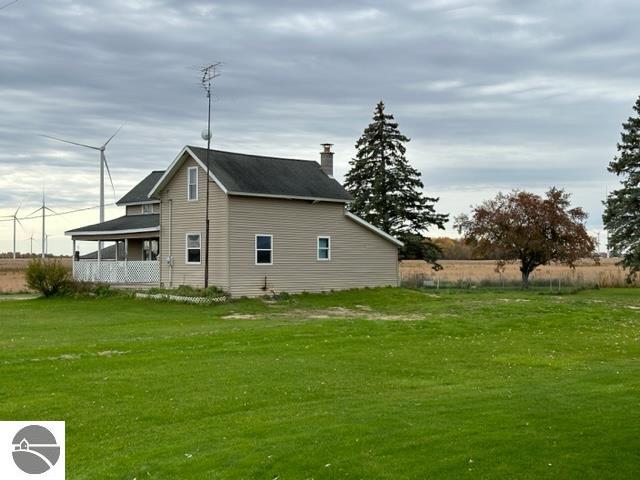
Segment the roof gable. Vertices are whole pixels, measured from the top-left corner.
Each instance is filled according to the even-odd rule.
[[[345,203],[353,199],[338,182],[325,174],[317,162],[311,161],[242,154],[215,150],[209,150],[209,168],[211,177],[225,193],[232,195],[241,195],[333,201]],[[181,152],[173,163],[151,190],[150,195],[155,195],[162,189],[184,161],[187,154],[196,160],[202,168],[206,170],[207,150],[199,147],[187,146]]]
[[[135,186],[126,194],[115,203],[120,206],[130,204],[154,202],[158,200],[149,197],[149,193],[154,186],[163,175],[165,171],[153,171]]]

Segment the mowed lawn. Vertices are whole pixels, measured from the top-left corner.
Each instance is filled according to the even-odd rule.
[[[636,289],[599,290],[559,296],[531,292],[463,291],[421,292],[397,289],[377,289],[320,295],[305,295],[275,302],[244,300],[222,306],[192,306],[121,298],[0,301],[0,420],[66,420],[67,479],[332,479],[522,478],[640,479],[640,291]]]

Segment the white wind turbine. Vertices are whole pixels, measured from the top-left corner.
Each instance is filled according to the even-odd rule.
[[[44,137],[58,141],[99,151],[100,153],[100,210],[99,219],[100,223],[104,223],[104,209],[105,205],[104,198],[104,172],[106,168],[115,198],[115,189],[105,154],[106,147],[109,143],[118,133],[122,127],[121,125],[116,131],[103,145],[98,147],[79,143],[51,136],[47,135],[41,135]]]
[[[18,223],[23,230],[24,232],[24,228],[17,216],[19,210],[20,210],[21,206],[21,204],[16,210],[13,215],[12,217],[13,221],[13,259],[16,259],[16,223]]]

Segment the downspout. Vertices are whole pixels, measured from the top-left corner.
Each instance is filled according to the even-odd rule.
[[[226,217],[227,229],[227,247],[226,251],[227,275],[227,291],[231,296],[231,281],[230,258],[231,254],[230,229],[230,198],[227,194],[226,199],[226,210],[227,210],[226,214],[227,218]]]
[[[169,260],[168,264],[169,266],[169,287],[171,288],[173,285],[173,266],[172,243],[172,230],[173,208],[172,199],[169,199],[169,237],[168,244],[169,256],[168,254]]]

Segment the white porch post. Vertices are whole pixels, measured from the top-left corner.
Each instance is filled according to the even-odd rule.
[[[102,281],[102,271],[101,267],[102,253],[101,251],[102,243],[103,242],[99,241],[98,244],[97,262],[98,270],[97,281]]]
[[[74,280],[75,278],[75,259],[76,245],[76,241],[74,238],[72,241],[72,276]]]
[[[128,270],[128,263],[127,265],[128,259],[128,238],[124,238],[124,255],[125,255],[124,259],[124,263],[125,279],[126,283],[129,283]]]

